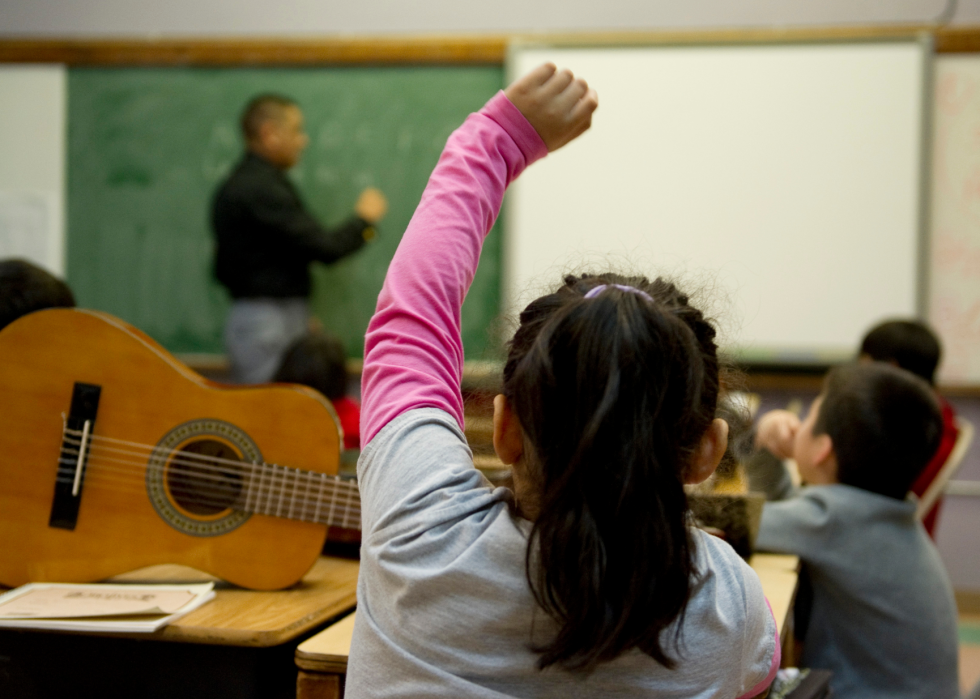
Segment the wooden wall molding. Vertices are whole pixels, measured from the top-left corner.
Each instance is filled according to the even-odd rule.
[[[947,398],[969,398],[976,399],[980,398],[980,385],[974,384],[954,384],[952,385],[941,385],[937,386],[937,391],[943,396]]]
[[[253,38],[83,39],[37,38],[0,39],[0,63],[59,63],[71,66],[188,66],[414,64],[503,64],[509,42],[574,45],[662,45],[802,42],[811,41],[884,40],[930,33],[934,36],[937,53],[980,53],[980,26],[937,29],[920,25],[869,26],[697,31],[620,32],[392,37]]]
[[[506,51],[507,39],[501,36],[475,36],[471,37],[369,38],[335,38],[313,39],[278,38],[236,39],[125,39],[91,40],[30,39],[0,40],[0,63],[61,63],[73,66],[168,66],[173,65],[206,66],[362,64],[501,64]]]
[[[980,614],[980,591],[976,590],[956,589],[954,592],[959,613]]]
[[[969,26],[967,27],[947,28],[935,33],[935,51],[940,54],[963,53],[980,53],[980,26]]]
[[[923,25],[885,25],[877,26],[853,25],[847,26],[760,28],[741,28],[710,30],[700,30],[628,32],[553,33],[532,35],[514,35],[510,39],[535,43],[574,45],[658,45],[774,43],[821,42],[900,39],[933,32],[935,28]]]

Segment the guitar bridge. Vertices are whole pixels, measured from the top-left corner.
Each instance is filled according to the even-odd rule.
[[[89,452],[89,442],[95,422],[101,391],[101,386],[75,382],[73,390],[70,411],[65,423],[49,524],[50,527],[74,530],[77,522],[85,471]]]

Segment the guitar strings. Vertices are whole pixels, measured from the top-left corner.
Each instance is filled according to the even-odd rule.
[[[311,510],[315,511],[318,502],[323,510],[332,504],[336,514],[347,518],[360,517],[360,508],[352,498],[353,493],[328,499],[315,497],[319,491],[318,482],[312,482],[308,490],[304,483],[290,491],[276,488],[277,483],[264,487],[248,499],[256,501],[252,507],[242,508],[242,497],[248,495],[247,488],[226,490],[228,497],[223,497],[214,489],[203,495],[187,495],[180,500],[184,504],[197,504],[214,506],[223,509],[245,509],[261,514],[273,514],[274,509],[288,506],[287,510],[297,514],[293,516],[286,514],[287,518],[308,519]],[[144,490],[141,479],[121,479],[105,472],[116,470],[97,461],[90,465],[98,469],[86,474],[86,486],[107,484],[116,490],[136,493]],[[71,483],[74,479],[66,474],[57,478],[61,483]]]
[[[188,474],[219,484],[213,487],[219,490],[232,486],[221,485],[235,479],[245,480],[246,473],[251,480],[256,469],[263,469],[271,474],[269,478],[285,483],[291,475],[295,486],[305,479],[318,486],[322,480],[332,489],[341,490],[348,490],[352,493],[359,493],[355,482],[335,475],[280,466],[275,464],[252,464],[248,462],[237,462],[241,469],[232,469],[223,467],[219,469],[209,469],[206,460],[191,460],[175,457],[166,462],[169,471],[178,474]],[[94,445],[89,451],[89,458],[96,457],[106,461],[135,466],[141,469],[147,467],[142,460],[122,458],[105,455],[104,451],[124,456],[141,456],[137,453]],[[62,459],[62,463],[69,467],[66,471],[73,471],[77,463],[78,449],[65,449],[63,453],[76,458],[70,459]]]
[[[228,504],[229,499],[233,501],[241,494],[246,498],[245,509],[269,514],[271,502],[278,494],[280,501],[289,500],[289,512],[296,512],[297,506],[302,513],[323,500],[325,494],[330,493],[330,501],[336,509],[339,499],[348,501],[341,508],[348,518],[353,514],[360,515],[359,491],[354,481],[333,475],[273,465],[261,465],[235,461],[240,468],[209,469],[219,474],[207,473],[207,458],[189,460],[176,457],[167,462],[168,473],[178,476],[185,475],[196,481],[205,480],[210,481],[206,488],[198,488],[194,490],[205,490],[215,497],[203,498],[199,495],[185,495],[183,501],[198,504]],[[116,454],[141,456],[131,451],[105,447],[93,446],[88,458],[144,469],[146,465],[141,461],[104,455],[106,451]],[[66,478],[71,478],[78,458],[62,459]],[[138,475],[126,468],[105,469],[132,476]],[[77,450],[65,449],[67,455],[77,457]],[[252,498],[257,504],[253,507],[247,507]],[[265,470],[256,474],[256,468]],[[296,495],[300,490],[304,491],[302,495]],[[230,497],[221,499],[222,494]],[[191,466],[184,469],[181,465]],[[269,482],[266,486],[266,474]]]
[[[233,476],[241,476],[242,467],[249,467],[253,466],[279,468],[310,473],[320,473],[287,467],[276,464],[253,464],[253,462],[225,460],[236,467],[214,466],[210,463],[211,457],[178,450],[134,450],[98,444],[92,444],[92,449],[100,452],[110,452],[126,456],[136,457],[137,461],[129,462],[142,464],[142,460],[157,456],[165,457],[168,453],[174,455],[170,460],[163,458],[159,461],[165,461],[169,464],[176,464],[190,466],[196,466],[203,472],[220,474],[214,478],[220,478],[221,474]],[[80,440],[69,439],[64,442],[77,448],[80,444]],[[327,474],[327,477],[339,482],[347,482],[336,475]],[[66,450],[77,456],[78,450]]]
[[[349,529],[360,529],[360,509],[350,508],[341,502],[334,504],[332,516],[327,516],[330,509],[326,503],[321,503],[320,513],[316,511],[313,503],[309,501],[301,501],[298,497],[295,503],[291,502],[291,498],[285,498],[282,503],[279,517],[297,521],[309,522]],[[199,497],[195,498],[183,498],[180,503],[185,508],[189,505],[212,506],[217,512],[207,514],[218,514],[223,511],[238,509],[234,503],[230,505],[226,500],[214,501],[207,498]],[[96,477],[86,484],[87,488],[106,490],[121,493],[143,494],[143,490],[137,486],[122,486],[116,481],[111,481],[107,487],[101,478]],[[272,498],[267,505],[257,506],[247,511],[262,515],[277,516],[276,510],[280,508],[278,498]],[[59,479],[60,482],[70,483],[70,479]]]
[[[269,489],[263,489],[254,499],[256,504],[246,510],[265,515],[276,515],[290,519],[316,522],[333,526],[356,529],[360,528],[360,508],[348,498],[333,498],[329,501],[319,500],[307,497],[306,493],[295,497]],[[144,489],[139,481],[132,480],[128,482],[112,476],[102,476],[98,473],[107,469],[100,464],[96,463],[97,470],[87,474],[85,483],[86,487],[109,489],[119,492],[144,493]],[[192,497],[188,496],[180,499],[182,506],[197,504],[216,507],[221,510],[232,509],[242,509],[234,506],[241,504],[236,497],[236,502],[229,503],[227,498]],[[58,482],[71,483],[73,478],[59,477]],[[323,519],[318,514],[328,515],[332,506],[334,516]],[[282,514],[282,509],[286,509],[286,514]],[[319,513],[316,510],[319,502]]]
[[[207,480],[214,481],[206,489],[217,494],[234,494],[242,491],[241,485],[237,486],[232,483],[232,479],[223,479],[205,474],[197,474],[193,469],[173,468],[168,470],[178,476],[182,475],[197,476],[194,481]],[[140,466],[139,462],[103,455],[90,453],[89,464],[119,464],[123,466]],[[65,454],[73,458],[59,458],[60,463],[66,468],[59,469],[59,474],[68,479],[74,479],[74,471],[77,464],[77,451],[66,450]],[[144,481],[144,476],[134,469],[110,466],[105,467],[106,472],[130,477],[131,482],[140,482]],[[126,479],[115,478],[121,482]]]
[[[283,472],[270,472],[267,479],[263,473],[256,478],[254,472],[247,480],[243,478],[240,486],[228,483],[208,486],[205,490],[216,497],[197,499],[203,502],[228,504],[228,498],[220,498],[222,494],[236,497],[243,496],[250,499],[250,488],[256,502],[255,510],[260,511],[263,500],[267,502],[277,495],[294,503],[302,510],[324,501],[323,495],[333,485],[331,501],[351,512],[360,512],[359,500],[353,500],[358,493],[353,486],[343,482],[331,481],[316,477],[317,473],[292,470]],[[137,471],[126,466],[144,466],[139,462],[89,454],[89,467],[99,466],[98,470],[86,473],[86,484],[90,477],[107,474],[102,480],[121,483],[142,484],[143,478]],[[61,463],[66,467],[59,470],[62,482],[72,482],[76,459],[61,458]],[[174,467],[173,472],[177,475],[193,475],[195,471]],[[335,486],[342,484],[347,486],[345,493]],[[111,466],[112,462],[124,465],[120,467]],[[297,474],[311,474],[304,478]],[[133,489],[141,490],[142,486],[138,485]]]
[[[240,477],[242,466],[253,466],[249,462],[203,455],[199,455],[181,450],[162,448],[114,438],[92,435],[90,439],[94,450],[97,442],[107,442],[136,448],[136,452],[122,450],[107,446],[99,446],[99,450],[112,450],[142,458],[148,458],[152,454],[172,454],[181,456],[168,461],[168,465],[172,463],[193,466],[202,471],[219,472]],[[324,475],[334,489],[348,489],[347,497],[349,501],[355,494],[359,495],[356,482],[334,475],[285,467],[274,464],[257,464],[261,468],[282,469],[283,476],[281,483],[284,487],[286,475],[291,471],[294,475],[294,487],[299,483],[296,474],[306,473],[308,478],[314,479],[314,487],[318,486]],[[212,465],[216,461],[234,466],[234,468],[217,466]],[[68,429],[64,431],[70,435],[81,435],[80,431]],[[75,441],[69,437],[65,441],[77,447],[81,440]],[[144,463],[130,460],[129,464],[143,468]],[[260,490],[256,501],[260,503],[265,490]],[[264,474],[260,474],[259,489],[265,481]],[[269,488],[273,486],[274,473],[270,478]],[[185,471],[191,474],[191,468]],[[357,504],[359,513],[359,496]],[[337,500],[331,496],[331,501]],[[313,504],[318,500],[312,499]]]
[[[205,464],[175,458],[167,462],[168,471],[179,475],[186,474],[217,483],[212,488],[216,490],[242,490],[229,482],[233,480],[250,481],[256,477],[256,469],[260,469],[258,476],[260,481],[265,481],[265,474],[269,475],[270,487],[275,480],[284,485],[292,478],[293,487],[298,487],[303,479],[313,487],[319,487],[321,483],[333,490],[347,490],[351,495],[359,493],[355,482],[334,475],[267,464],[251,464],[247,462],[239,462],[242,470],[221,469],[219,475],[215,475],[201,472],[207,470]],[[93,459],[137,467],[137,469],[113,469],[117,472],[134,475],[142,479],[137,470],[146,469],[144,461],[104,455],[104,451],[118,452],[120,450],[108,450],[102,447],[94,447],[89,452],[89,462]],[[62,469],[65,473],[72,473],[77,463],[78,449],[65,449],[64,454],[74,458],[63,458],[59,461],[68,468]]]
[[[90,441],[106,442],[131,447],[150,452],[156,452],[162,454],[170,454],[179,453],[189,456],[193,456],[197,458],[206,458],[202,456],[182,450],[165,448],[158,445],[151,445],[94,434],[90,434]],[[214,463],[222,463],[237,466],[243,463],[251,463],[236,459],[230,459],[219,457],[206,457]],[[77,445],[80,441],[83,431],[66,428],[64,431],[66,435],[77,437],[79,441],[73,443]]]
[[[233,501],[245,497],[246,510],[272,515],[275,508],[280,515],[285,506],[289,515],[298,511],[298,518],[305,520],[316,506],[343,516],[344,527],[352,516],[359,525],[360,505],[356,483],[333,475],[267,464],[258,464],[193,454],[179,450],[165,449],[104,437],[91,440],[119,443],[135,446],[144,453],[93,444],[89,452],[89,466],[101,466],[96,473],[86,473],[86,483],[122,482],[118,475],[137,476],[131,483],[142,483],[143,477],[131,468],[112,467],[109,462],[146,469],[144,461],[102,455],[103,451],[126,455],[148,457],[154,453],[181,455],[167,461],[168,470],[175,474],[201,478],[218,482],[203,489],[208,494],[188,495],[181,500],[185,504],[198,504],[225,509],[229,508],[229,498],[220,495],[234,495]],[[72,474],[77,459],[62,458],[59,473]],[[212,458],[237,467],[216,467],[209,464]],[[243,481],[240,487],[228,483],[226,475]],[[77,456],[77,449],[64,449],[64,454]],[[324,492],[330,492],[330,501],[324,502]],[[67,442],[77,447],[79,443],[69,438]],[[105,471],[107,475],[98,479],[98,471]],[[246,506],[250,500],[255,500],[254,508]],[[59,480],[65,482],[71,480],[67,475]],[[141,484],[132,490],[142,491]]]
[[[199,466],[202,471],[219,472],[239,476],[243,466],[253,466],[277,468],[292,472],[307,473],[317,477],[325,476],[334,481],[341,487],[347,487],[357,491],[356,481],[336,475],[268,463],[256,464],[252,462],[198,454],[182,450],[164,448],[95,435],[90,435],[89,442],[95,449],[96,443],[107,442],[134,447],[135,451],[121,449],[117,447],[98,445],[101,451],[112,451],[141,458],[148,458],[152,455],[162,456],[178,455],[166,462],[184,465]],[[81,440],[68,437],[64,442],[78,448]],[[215,466],[214,462],[229,464],[229,467]],[[65,430],[70,434],[80,434],[79,430]],[[77,456],[77,451],[72,452]]]
[[[324,494],[329,493],[328,511],[343,517],[341,526],[346,527],[352,516],[360,521],[360,503],[359,492],[354,481],[334,476],[280,466],[275,464],[257,466],[264,470],[256,474],[254,465],[245,462],[144,445],[124,440],[104,438],[108,442],[134,446],[138,451],[93,445],[95,451],[108,451],[148,459],[154,452],[177,455],[168,462],[168,470],[178,476],[183,474],[212,481],[208,489],[212,493],[203,495],[197,487],[198,494],[184,494],[181,499],[187,505],[200,504],[211,507],[227,507],[231,499],[235,505],[240,492],[244,492],[244,510],[293,518],[307,519],[310,508],[315,509],[311,519],[318,519],[317,503],[324,504]],[[227,475],[237,480],[243,477],[242,466],[248,466],[249,479],[244,488],[228,483]],[[143,468],[143,463],[102,457],[123,464]],[[233,464],[234,468],[212,466],[212,459]],[[269,484],[265,483],[266,473],[271,465]],[[286,491],[292,474],[291,492]],[[288,500],[286,515],[282,512]],[[257,474],[257,487],[252,485]],[[79,444],[69,438],[67,443]],[[72,463],[65,464],[70,472]],[[182,464],[192,468],[177,468]],[[209,471],[218,475],[204,475]],[[296,494],[301,487],[303,495]]]

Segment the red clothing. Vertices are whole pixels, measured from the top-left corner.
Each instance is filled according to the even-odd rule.
[[[943,397],[938,397],[941,407],[944,427],[939,447],[931,460],[913,484],[912,491],[918,496],[922,496],[939,473],[953,449],[958,435],[958,431],[955,422],[955,413],[951,405]],[[944,499],[940,497],[924,518],[922,522],[931,538],[935,539],[935,532],[939,511]]]
[[[340,425],[343,431],[344,437],[344,449],[359,449],[360,445],[360,407],[356,401],[346,396],[339,399],[331,401],[340,421]]]

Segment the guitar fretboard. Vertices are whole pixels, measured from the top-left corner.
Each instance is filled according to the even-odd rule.
[[[253,513],[322,524],[349,529],[360,529],[360,498],[356,482],[342,477],[270,464],[243,464],[244,476],[243,490],[236,508]]]

